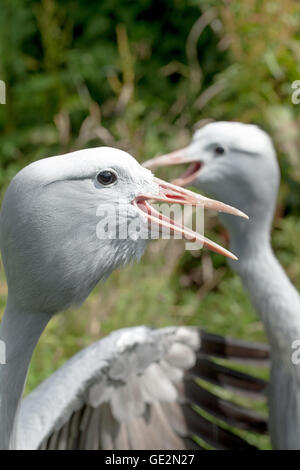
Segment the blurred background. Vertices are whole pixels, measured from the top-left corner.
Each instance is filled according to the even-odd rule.
[[[188,144],[194,130],[210,120],[236,120],[259,124],[273,136],[278,153],[282,174],[282,182],[274,224],[273,243],[276,253],[293,283],[300,289],[300,132],[300,106],[292,103],[292,82],[300,79],[300,3],[296,1],[250,0],[243,2],[227,0],[140,0],[136,2],[117,0],[41,0],[2,0],[0,10],[0,79],[6,82],[6,105],[0,105],[0,193],[2,197],[10,180],[18,170],[33,160],[82,148],[103,145],[114,146],[128,151],[141,161]],[[115,272],[107,282],[95,290],[82,308],[54,318],[43,335],[34,356],[27,385],[27,393],[78,350],[117,328],[142,324],[158,326],[174,324],[201,325],[210,331],[251,340],[266,341],[262,326],[243,291],[240,280],[228,269],[224,258],[208,252],[186,252],[182,241],[153,241],[140,264]],[[207,214],[206,235],[226,246],[227,236],[215,217]],[[0,317],[4,310],[7,292],[2,266],[0,272]],[[250,440],[263,448],[269,448],[268,439],[251,436]],[[160,176],[169,179],[178,173],[178,168],[160,170]]]

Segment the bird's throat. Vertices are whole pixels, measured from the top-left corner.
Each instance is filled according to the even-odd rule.
[[[231,266],[241,277],[244,287],[249,294],[252,303],[254,307],[259,313],[261,318],[272,349],[272,356],[277,355],[290,363],[293,350],[292,345],[293,341],[300,339],[300,298],[299,294],[289,279],[276,257],[272,249],[269,239],[266,236],[253,243],[244,243],[244,247],[240,249],[232,239],[231,247],[237,254],[240,260],[235,263],[231,261]]]

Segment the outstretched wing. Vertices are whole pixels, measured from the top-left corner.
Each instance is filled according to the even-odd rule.
[[[259,344],[253,344],[212,335],[192,327],[173,327],[154,330],[146,327],[136,327],[115,332],[77,354],[43,383],[22,402],[18,432],[18,447],[30,449],[169,449],[201,449],[204,442],[215,449],[252,449],[251,445],[238,435],[238,430],[246,430],[258,433],[265,433],[267,429],[266,419],[256,412],[217,395],[214,391],[208,390],[205,384],[209,383],[255,399],[264,397],[267,382],[216,362],[215,357],[264,364],[269,358],[268,346]]]

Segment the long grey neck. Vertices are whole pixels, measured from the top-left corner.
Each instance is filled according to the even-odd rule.
[[[230,248],[238,257],[240,261],[230,262],[231,268],[240,275],[244,286],[248,292],[253,305],[260,315],[272,349],[272,359],[283,361],[287,360],[290,364],[291,358],[293,341],[300,339],[300,298],[297,291],[288,278],[273,252],[270,240],[270,230],[266,227],[254,226],[243,232],[243,236],[237,231],[230,232],[231,238]]]
[[[0,366],[0,449],[13,449],[17,448],[16,436],[17,416],[20,403],[29,366],[33,351],[42,332],[50,319],[50,315],[43,313],[35,313],[21,312],[13,308],[8,301],[0,328],[0,340],[4,342],[6,353],[6,363]]]

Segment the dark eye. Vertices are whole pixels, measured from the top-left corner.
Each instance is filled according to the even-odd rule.
[[[102,170],[104,171],[100,171],[97,176],[97,180],[100,184],[105,185],[110,185],[116,181],[117,180],[117,176],[113,171],[109,170]]]
[[[214,150],[216,155],[220,156],[224,154],[225,152],[225,151],[224,147],[223,147],[219,145],[217,146],[216,146]]]

